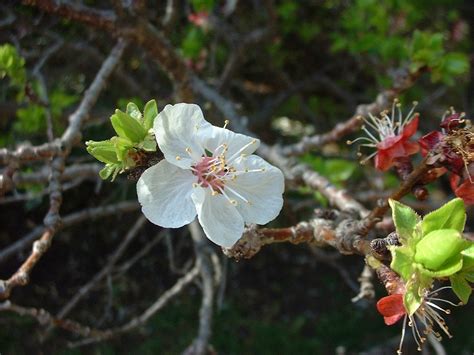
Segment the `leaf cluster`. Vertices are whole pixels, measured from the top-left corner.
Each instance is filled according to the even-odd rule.
[[[474,243],[463,238],[463,232],[466,220],[465,206],[462,199],[457,198],[447,203],[440,208],[428,214],[422,219],[411,208],[396,201],[391,200],[392,214],[401,246],[391,246],[392,259],[391,268],[399,274],[406,283],[406,292],[404,296],[404,305],[411,315],[420,307],[424,293],[430,288],[435,279],[442,279],[449,278],[455,293],[466,304],[472,290],[467,282],[474,278]]]
[[[117,109],[110,119],[112,125],[117,135],[102,141],[90,141],[86,142],[88,152],[98,160],[105,163],[105,167],[99,172],[100,177],[105,180],[111,177],[113,181],[118,174],[135,166],[139,157],[141,151],[150,152],[156,151],[156,143],[152,129],[154,120],[157,115],[157,105],[155,99],[146,103],[142,113],[136,104],[132,102],[127,103],[126,112]]]

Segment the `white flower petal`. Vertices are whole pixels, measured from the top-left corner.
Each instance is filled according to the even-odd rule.
[[[142,207],[142,211],[147,218],[153,223],[168,228],[178,228],[193,221],[196,215],[196,211],[191,196],[193,189],[192,185],[196,178],[190,170],[182,169],[171,164],[164,159],[157,164],[147,169],[140,178],[137,184],[137,189],[138,199]]]
[[[252,137],[241,134],[235,133],[229,130],[218,127],[212,126],[211,130],[205,132],[205,134],[200,134],[200,139],[205,148],[212,153],[216,151],[216,149],[227,143],[228,149],[225,155],[227,160],[235,155],[236,158],[241,154],[251,155],[259,146],[261,141]],[[220,148],[217,153],[222,153],[222,148]]]
[[[154,122],[154,131],[158,145],[167,160],[171,163],[182,168],[188,168],[200,159],[205,154],[203,146],[199,142],[198,138],[201,132],[212,128],[212,125],[205,120],[202,112],[199,106],[194,104],[179,103],[174,105],[168,105],[159,113]],[[210,136],[207,132],[204,136]]]
[[[244,171],[248,168],[249,172],[238,175],[235,180],[231,180],[225,183],[224,191],[229,197],[237,201],[237,209],[247,223],[265,224],[277,217],[282,207],[283,203],[282,193],[284,192],[284,177],[281,171],[256,155],[251,155],[235,162],[233,166],[238,171]],[[233,193],[231,189],[250,202],[248,203],[241,199],[237,194]],[[262,168],[266,170],[252,172],[252,170],[257,170]]]
[[[210,189],[206,188],[196,187],[192,195],[192,198],[195,204],[199,221],[206,235],[210,240],[219,245],[225,247],[232,247],[241,237],[244,230],[244,222],[242,217],[233,205],[221,194],[213,196]]]

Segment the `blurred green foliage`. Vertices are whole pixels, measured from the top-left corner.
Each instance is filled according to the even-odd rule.
[[[19,89],[22,89],[26,82],[25,60],[20,56],[15,47],[10,44],[5,44],[0,46],[0,79],[7,77],[10,79],[10,83],[15,86]]]
[[[424,21],[429,20],[431,3],[417,2],[409,0],[389,0],[385,1],[371,0],[357,0],[344,11],[341,17],[341,30],[332,34],[332,50],[336,52],[345,50],[354,55],[369,55],[382,62],[394,65],[409,63],[411,71],[416,71],[424,67],[430,69],[432,81],[441,81],[448,85],[454,85],[455,77],[467,73],[469,69],[469,60],[465,54],[458,52],[448,52],[445,48],[445,38],[447,28],[441,28],[434,32],[414,30]],[[457,18],[457,14],[451,11],[451,18]]]

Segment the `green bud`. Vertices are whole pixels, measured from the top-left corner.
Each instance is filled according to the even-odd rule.
[[[147,132],[136,119],[133,118],[129,115],[119,110],[116,110],[114,115],[112,115],[110,119],[114,129],[117,133],[119,137],[127,138],[134,143],[138,143],[142,141],[146,136]]]
[[[443,229],[454,229],[462,233],[466,220],[466,214],[463,199],[457,198],[450,201],[438,209],[428,214],[423,218],[422,225],[423,236],[433,231]]]
[[[461,260],[461,255],[460,253],[466,246],[467,241],[462,238],[460,232],[454,229],[440,229],[431,232],[425,236],[417,243],[414,261],[423,265],[423,267],[429,270],[436,271],[442,269],[444,264],[448,262],[453,262],[453,258],[459,257]]]

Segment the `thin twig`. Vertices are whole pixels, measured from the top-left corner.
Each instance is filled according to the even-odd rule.
[[[126,250],[129,245],[135,238],[140,230],[146,223],[146,219],[142,214],[130,229],[120,244],[104,266],[94,277],[77,291],[67,304],[63,306],[57,314],[57,319],[64,319],[74,308],[95,286],[98,283],[111,272],[114,266]]]
[[[122,213],[131,212],[138,210],[140,206],[137,201],[124,201],[120,203],[85,209],[65,216],[63,216],[61,225],[58,227],[58,231],[88,220],[95,220],[112,215],[116,216]],[[45,232],[45,226],[38,226],[25,236],[4,249],[0,251],[0,263],[4,261],[16,253],[28,247],[31,243]]]

